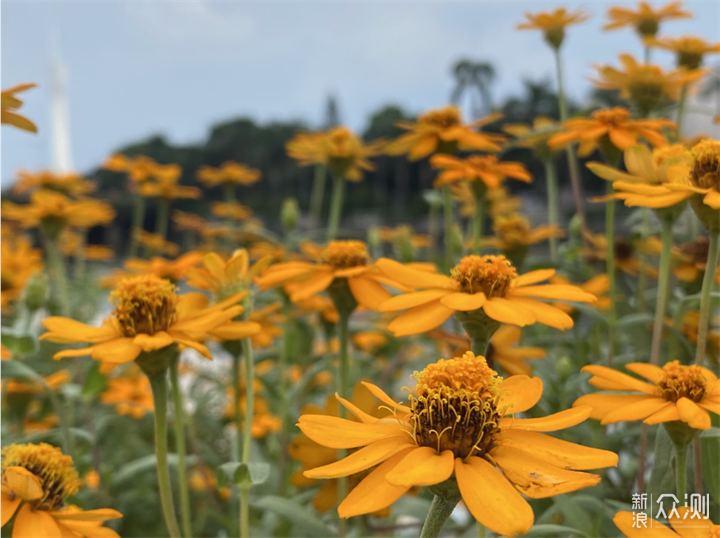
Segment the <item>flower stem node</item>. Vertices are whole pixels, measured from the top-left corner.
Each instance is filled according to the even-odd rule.
[[[358,304],[350,289],[346,278],[335,278],[328,288],[328,292],[340,316],[349,316],[357,308]]]
[[[169,368],[173,360],[177,358],[179,352],[177,344],[172,344],[161,349],[149,352],[143,351],[136,360],[137,363],[144,373],[150,377],[157,375],[164,375]]]
[[[678,449],[682,449],[687,450],[688,447],[699,432],[699,430],[690,426],[686,423],[682,421],[672,421],[663,423],[663,425],[674,445]]]
[[[455,316],[462,325],[471,340],[471,346],[474,353],[485,356],[491,338],[496,331],[500,327],[501,323],[489,317],[482,309],[471,311],[456,311]]]

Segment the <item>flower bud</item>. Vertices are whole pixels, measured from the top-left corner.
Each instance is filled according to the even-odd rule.
[[[283,200],[280,217],[282,225],[286,232],[291,232],[296,228],[300,214],[300,210],[296,198],[287,198]]]
[[[32,313],[43,307],[47,300],[49,287],[47,274],[43,272],[36,272],[31,276],[26,285],[23,295],[23,302],[28,311]]]

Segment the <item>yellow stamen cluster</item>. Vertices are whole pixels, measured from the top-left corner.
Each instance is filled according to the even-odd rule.
[[[410,422],[413,427],[413,435],[418,445],[432,447],[438,451],[451,450],[456,457],[465,458],[472,455],[481,456],[492,448],[496,435],[500,432],[499,423],[502,411],[497,409],[500,393],[498,386],[501,379],[487,364],[486,359],[468,352],[461,357],[430,364],[423,371],[413,373],[418,385],[410,396],[411,408]]]
[[[44,443],[38,444],[11,445],[2,449],[2,473],[3,491],[5,491],[5,474],[7,469],[13,467],[22,467],[40,479],[43,492],[43,497],[30,501],[34,510],[56,510],[61,508],[66,498],[77,493],[82,483],[74,467],[71,457],[63,454],[60,449]]]
[[[419,116],[418,121],[419,124],[425,124],[434,126],[444,130],[461,124],[461,119],[459,110],[454,107],[447,107],[440,109],[432,110]]]
[[[505,216],[498,216],[494,222],[493,228],[497,236],[503,243],[511,245],[519,245],[524,243],[530,233],[531,227],[528,219],[518,214],[512,214]]]
[[[328,264],[337,269],[342,269],[367,265],[369,256],[367,246],[362,241],[352,240],[334,241],[330,242],[321,255],[321,263]]]
[[[175,321],[178,298],[176,292],[177,288],[169,281],[152,275],[145,275],[122,280],[110,296],[110,300],[116,307],[112,315],[120,322],[124,336],[131,337],[140,334],[152,335],[160,331],[166,331],[171,324]]]
[[[615,108],[604,110],[599,110],[593,113],[594,118],[601,123],[615,126],[619,126],[625,122],[630,118],[630,112],[626,109],[615,107]]]
[[[693,185],[700,188],[709,188],[720,189],[720,141],[705,139],[696,144],[689,152],[692,169],[690,178]]]
[[[472,294],[483,292],[488,298],[493,296],[502,297],[509,291],[517,277],[517,271],[505,256],[483,256],[471,255],[461,259],[460,263],[451,270],[451,277],[459,283],[461,291]]]
[[[669,363],[663,366],[663,376],[657,383],[658,387],[662,390],[662,395],[667,401],[675,402],[684,397],[696,402],[700,402],[704,397],[706,389],[706,381],[701,367],[694,365],[690,366],[682,365],[677,360]]]

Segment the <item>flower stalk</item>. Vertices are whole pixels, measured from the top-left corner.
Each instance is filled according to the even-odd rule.
[[[658,286],[658,291],[654,322],[650,358],[651,364],[658,365],[660,357],[660,347],[663,329],[664,317],[667,305],[668,295],[669,289],[670,261],[672,242],[672,231],[673,221],[667,218],[661,219],[662,231],[662,247],[660,259],[660,266]]]
[[[191,530],[190,503],[186,463],[186,450],[184,424],[184,411],[181,391],[180,390],[178,370],[179,358],[176,358],[171,364],[170,368],[171,388],[174,412],[174,424],[176,447],[176,451],[178,459],[178,481],[180,493],[181,523],[184,538],[190,538],[192,534]]]
[[[334,240],[337,236],[342,210],[344,198],[345,182],[344,178],[340,176],[334,176],[334,180],[330,211],[327,234],[327,240],[330,241]]]
[[[447,269],[451,268],[453,264],[452,239],[453,215],[451,192],[449,185],[444,185],[442,189],[444,209],[444,229],[445,235],[444,239],[445,247],[445,264]],[[476,203],[476,212],[477,210],[477,201]]]
[[[167,237],[169,218],[170,201],[168,199],[161,197],[158,202],[158,206],[156,226],[156,234],[160,236],[164,241]]]
[[[133,218],[132,227],[130,233],[130,243],[128,249],[127,257],[132,258],[136,257],[139,243],[139,236],[144,227],[145,211],[146,204],[145,199],[140,192],[136,192],[134,197]]]
[[[610,305],[608,313],[608,351],[607,364],[609,368],[612,365],[615,349],[617,318],[617,310],[616,306],[617,290],[615,264],[614,220],[615,216],[615,201],[611,199],[607,202],[606,211],[606,271],[609,281],[609,288],[608,293],[610,300]],[[607,188],[607,194],[611,195],[614,191],[612,183],[608,181]]]
[[[242,463],[249,463],[252,437],[252,428],[254,409],[254,401],[255,397],[254,388],[254,365],[251,342],[249,338],[242,339],[242,348],[246,367],[245,376],[245,389],[246,393],[245,406],[244,427],[241,458]],[[241,489],[240,498],[240,534],[241,538],[249,538],[249,494],[250,484]]]
[[[157,466],[158,486],[163,513],[170,538],[181,538],[174,505],[167,457],[167,390],[166,369],[149,374],[149,378],[153,395],[154,409],[155,447]]]
[[[548,224],[551,226],[557,226],[559,222],[558,205],[558,185],[557,170],[554,162],[552,158],[548,158],[543,160],[546,178],[548,207]],[[557,263],[558,259],[558,238],[553,235],[550,239],[550,255],[552,263]]]
[[[322,164],[316,164],[314,170],[313,182],[311,194],[310,207],[309,209],[310,213],[311,226],[317,226],[321,222],[322,208],[327,174],[325,168]]]
[[[59,248],[57,234],[53,237],[45,231],[43,231],[45,245],[50,273],[55,283],[56,289],[56,297],[60,307],[60,311],[63,316],[68,316],[70,311],[70,302],[68,284],[68,280],[63,256]]]
[[[714,269],[718,264],[718,257],[720,248],[720,233],[711,231],[709,233],[709,246],[707,262],[701,290],[700,309],[698,325],[698,334],[695,361],[697,365],[702,366],[706,355],[708,330],[712,299],[711,292],[713,285],[714,273]]]
[[[436,494],[433,499],[430,509],[426,517],[421,533],[420,538],[437,538],[442,528],[460,500],[460,496],[448,497],[444,497]]]

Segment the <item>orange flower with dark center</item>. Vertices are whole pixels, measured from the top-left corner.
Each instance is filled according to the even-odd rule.
[[[237,185],[249,186],[259,181],[262,177],[262,173],[259,169],[248,167],[248,166],[237,162],[227,161],[217,168],[206,166],[201,167],[197,173],[197,179],[208,188],[224,185],[232,186]]]
[[[698,36],[683,36],[675,38],[671,37],[652,38],[646,40],[646,44],[651,47],[658,48],[676,53],[677,62],[678,67],[684,67],[688,69],[697,69],[703,62],[704,56],[708,54],[715,54],[720,53],[720,42],[713,44]]]
[[[590,417],[601,420],[601,424],[610,424],[615,422],[641,420],[647,424],[681,421],[696,429],[707,430],[711,425],[709,412],[720,414],[720,381],[710,370],[696,365],[689,366],[681,365],[677,360],[665,364],[662,368],[648,363],[627,363],[626,368],[650,381],[649,383],[606,367],[593,365],[584,367],[581,371],[593,374],[590,383],[598,388],[615,391],[641,393],[639,394],[622,394],[602,393],[585,395],[576,400],[574,406],[591,406],[593,410]]]
[[[612,7],[607,11],[608,23],[605,24],[602,29],[608,31],[628,26],[632,26],[641,37],[650,37],[655,36],[658,31],[661,22],[666,20],[692,18],[692,13],[682,9],[682,1],[677,1],[671,2],[655,10],[648,2],[643,1],[638,3],[637,10],[624,7]]]
[[[410,160],[418,160],[435,153],[441,153],[452,155],[460,151],[474,150],[489,151],[499,151],[506,137],[498,134],[476,132],[474,128],[491,123],[501,118],[501,114],[494,114],[466,125],[462,122],[460,110],[452,105],[444,108],[432,110],[419,116],[416,123],[398,122],[397,126],[409,132],[389,143],[386,148],[386,152],[390,155],[400,155],[407,154]]]
[[[559,148],[570,142],[579,142],[578,156],[587,156],[600,146],[604,144],[609,144],[620,150],[624,150],[637,143],[639,138],[643,138],[655,146],[667,144],[667,141],[661,132],[663,128],[671,128],[676,125],[668,120],[636,120],[631,118],[628,110],[621,107],[594,111],[590,118],[576,118],[566,121],[563,125],[563,132],[556,134],[549,139],[548,143],[551,148]]]
[[[527,22],[521,23],[516,26],[516,30],[541,30],[547,43],[555,48],[559,48],[563,41],[565,36],[565,28],[570,25],[582,23],[586,21],[590,18],[589,14],[580,9],[574,12],[570,12],[564,8],[558,8],[551,12],[526,13],[525,15]]]
[[[720,141],[706,139],[701,141],[685,154],[685,163],[670,167],[667,172],[670,182],[667,186],[669,189],[685,193],[689,197],[694,193],[702,195],[704,205],[708,206],[714,210],[720,209]],[[714,220],[718,220],[716,214]]]
[[[465,180],[471,183],[482,183],[486,188],[494,189],[499,187],[506,177],[510,177],[528,183],[532,182],[532,177],[522,163],[509,161],[499,161],[495,155],[473,155],[464,159],[442,154],[438,154],[429,159],[433,168],[438,168],[442,170],[433,184],[435,188],[460,181]]]

